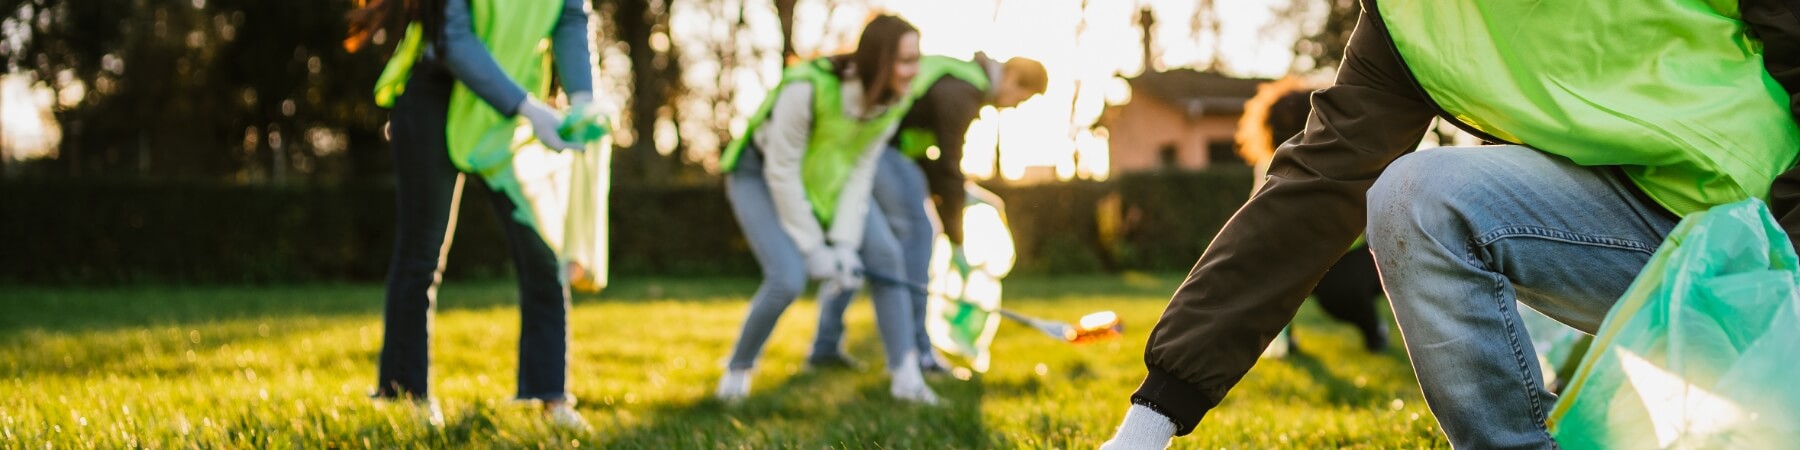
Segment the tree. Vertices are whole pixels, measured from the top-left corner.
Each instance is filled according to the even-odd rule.
[[[783,45],[781,54],[785,65],[799,57],[794,44],[793,36],[795,25],[795,11],[797,4],[797,0],[773,0],[781,26],[782,40]]]
[[[1360,15],[1360,6],[1356,0],[1290,0],[1289,4],[1274,11],[1276,18],[1274,27],[1291,27],[1300,34],[1293,47],[1296,58],[1289,71],[1297,73],[1326,70],[1334,70],[1342,62],[1345,48]]]
[[[679,123],[679,101],[685,91],[682,81],[682,65],[678,46],[670,30],[670,0],[595,0],[595,7],[613,32],[611,38],[624,44],[631,64],[630,90],[619,138],[623,147],[615,156],[615,179],[624,182],[639,182],[672,179],[681,168],[683,157],[678,128],[671,131],[675,144],[671,146],[669,155],[662,154],[657,147],[658,123]]]
[[[337,48],[349,0],[322,2],[275,2],[243,0],[29,0],[6,12],[8,23],[29,23],[29,33],[17,37],[17,45],[0,46],[8,71],[25,71],[51,83],[67,100],[54,111],[65,135],[57,158],[44,164],[63,176],[129,176],[159,178],[226,179],[250,182],[341,176],[357,173],[342,154],[352,152],[386,155],[378,134],[385,115],[374,108],[367,94],[383,60],[375,54],[350,55]],[[387,158],[361,158],[384,163]]]

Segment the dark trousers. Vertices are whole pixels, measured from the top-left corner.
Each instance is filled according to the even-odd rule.
[[[465,178],[449,160],[446,134],[447,112],[454,80],[442,67],[422,61],[414,70],[405,92],[395,103],[390,128],[396,180],[396,241],[387,281],[383,344],[380,357],[378,397],[429,397],[429,336],[437,291],[454,231]],[[521,333],[519,346],[518,397],[524,399],[560,400],[566,398],[565,384],[567,359],[569,294],[559,274],[556,258],[535,230],[512,219],[516,207],[506,196],[484,187],[498,216],[515,265],[521,300]]]
[[[1319,306],[1333,318],[1353,325],[1366,334],[1382,332],[1382,320],[1376,307],[1376,301],[1383,292],[1378,272],[1370,250],[1365,246],[1346,253],[1328,271],[1313,292]]]

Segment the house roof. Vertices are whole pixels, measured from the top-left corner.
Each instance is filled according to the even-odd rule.
[[[1134,98],[1152,98],[1186,111],[1189,118],[1197,118],[1205,114],[1240,114],[1243,110],[1243,104],[1255,95],[1258,85],[1271,81],[1266,79],[1248,79],[1234,78],[1220,74],[1183,68],[1171,70],[1147,72],[1136,77],[1127,78]]]

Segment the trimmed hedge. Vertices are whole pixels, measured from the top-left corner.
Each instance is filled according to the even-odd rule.
[[[392,184],[354,184],[327,186],[232,186],[200,183],[38,181],[0,182],[0,284],[247,283],[334,281],[379,281],[384,277],[394,237]],[[1128,270],[1185,271],[1249,192],[1249,171],[1232,169],[1205,172],[1125,175],[1108,182],[1078,182],[1032,185],[995,185],[990,188],[1005,199],[1020,254],[1018,273],[1073,273]],[[615,186],[611,214],[614,275],[755,275],[758,271],[719,185],[668,187]],[[510,275],[511,262],[486,190],[472,180],[466,188],[446,272],[449,278],[492,278]]]

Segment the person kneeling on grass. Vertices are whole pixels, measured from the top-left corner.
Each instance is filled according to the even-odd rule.
[[[1145,348],[1148,375],[1131,399],[1132,405],[1107,448],[1163,448],[1172,436],[1189,434],[1251,366],[1278,331],[1291,320],[1307,292],[1364,228],[1427,403],[1453,446],[1460,448],[1555,448],[1544,421],[1556,398],[1547,390],[1515,306],[1517,300],[1567,325],[1592,333],[1682,215],[1747,198],[1765,198],[1790,236],[1800,236],[1800,172],[1793,169],[1800,138],[1792,108],[1800,80],[1800,5],[1790,0],[1700,1],[1495,2],[1474,0],[1366,0],[1334,85],[1314,93],[1305,131],[1282,145],[1271,163],[1267,183],[1224,227],[1176,293]],[[1442,117],[1487,141],[1511,145],[1413,151],[1434,117]]]

